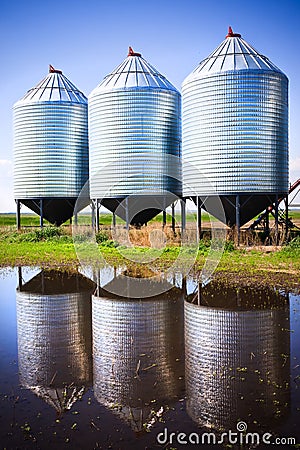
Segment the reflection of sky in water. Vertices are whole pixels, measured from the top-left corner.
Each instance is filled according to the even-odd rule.
[[[1,270],[0,285],[1,285],[0,304],[0,319],[1,341],[1,345],[2,349],[8,351],[11,341],[15,342],[16,330],[16,306],[15,302],[11,300],[12,294],[15,290],[16,286],[15,271],[9,271]]]
[[[300,407],[300,297],[290,294],[290,329],[292,330],[291,335],[291,375],[292,399],[292,407],[296,409]]]

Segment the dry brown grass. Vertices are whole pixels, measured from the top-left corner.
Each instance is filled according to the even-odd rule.
[[[157,249],[163,248],[167,245],[175,245],[180,243],[180,232],[181,231],[177,230],[174,235],[172,228],[169,226],[165,226],[164,229],[160,223],[144,226],[140,228],[130,227],[129,232],[129,239],[131,244],[135,246],[146,247],[159,248]],[[128,245],[128,235],[127,230],[122,227],[116,227],[116,231],[112,233],[112,237],[120,244]]]

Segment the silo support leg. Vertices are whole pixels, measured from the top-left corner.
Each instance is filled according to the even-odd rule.
[[[113,213],[113,228],[117,227],[116,226],[116,215],[114,211]]]
[[[91,216],[92,228],[95,229],[95,206],[93,201],[92,199],[91,206]]]
[[[201,305],[201,294],[202,286],[200,282],[198,282],[198,290],[197,294],[198,298],[198,305]]]
[[[45,290],[45,273],[43,270],[41,273],[41,290],[42,292],[40,293],[44,294]]]
[[[266,217],[265,226],[265,230],[267,233],[268,235],[270,230],[269,225],[269,210],[267,207],[266,212]]]
[[[167,215],[166,214],[166,210],[163,210],[163,229],[164,229],[166,225],[166,221]]]
[[[16,212],[16,221],[17,229],[19,230],[21,227],[21,221],[20,210],[21,206],[20,204],[20,200],[16,200],[17,211]]]
[[[43,199],[40,199],[39,205],[40,207],[40,227],[43,228]]]
[[[96,232],[99,232],[99,218],[100,206],[102,205],[100,205],[98,200],[96,200]]]
[[[98,269],[97,272],[97,282],[96,280],[97,287],[96,291],[97,293],[98,298],[100,295],[101,282],[100,273],[100,269]]]
[[[196,200],[197,204],[197,241],[199,242],[201,238],[202,227],[201,218],[202,207],[202,203],[199,197],[197,196]]]
[[[20,266],[18,266],[18,288],[20,292],[22,289],[22,267]]]
[[[275,244],[277,247],[278,243],[278,194],[276,194],[275,205],[274,212],[275,210]]]
[[[76,227],[78,224],[78,216],[77,211],[74,215],[74,221]]]
[[[285,241],[288,242],[289,224],[289,219],[288,215],[289,211],[288,204],[288,195],[286,195],[285,200]]]
[[[236,195],[236,203],[235,207],[236,211],[236,232],[237,246],[241,245],[240,244],[240,196],[238,195]]]
[[[181,202],[181,227],[182,237],[186,229],[186,205],[185,200],[182,199]]]
[[[183,275],[182,282],[182,291],[185,298],[187,295],[187,282],[185,277]]]
[[[171,206],[172,224],[172,228],[174,235],[175,233],[175,205],[173,202]]]
[[[126,197],[125,202],[125,209],[126,225],[126,229],[129,230],[129,210],[128,197]]]

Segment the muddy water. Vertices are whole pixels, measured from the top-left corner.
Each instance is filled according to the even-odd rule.
[[[114,291],[128,293],[128,282],[124,287],[124,268],[93,273],[87,269],[84,274],[71,275],[63,272],[24,268],[0,271],[0,440],[2,449],[108,449],[197,448],[201,443],[201,448],[270,448],[269,442],[277,442],[282,449],[289,438],[295,438],[294,444],[300,443],[300,298],[286,291],[275,291],[271,286],[264,290],[253,287],[230,288],[214,281],[202,288],[194,279],[183,280],[179,273],[170,279],[152,282],[145,278],[140,285],[141,298],[116,295]],[[146,296],[146,291],[157,293],[160,288],[161,294]]]

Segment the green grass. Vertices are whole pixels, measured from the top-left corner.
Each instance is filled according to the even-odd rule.
[[[23,214],[22,217],[22,226],[27,227],[35,226],[39,226],[39,222],[40,220],[39,216],[38,216],[34,214]],[[16,218],[15,214],[0,214],[0,227],[7,226],[16,226]],[[44,221],[44,224],[46,225],[50,224],[46,221]]]
[[[0,226],[0,266],[35,265],[46,267],[61,267],[76,268],[79,263],[73,241],[70,226],[62,226],[58,228],[50,225],[41,230],[38,226],[30,228],[23,227],[19,232],[11,223],[11,215],[0,215],[0,219],[5,222],[5,226]],[[251,282],[257,279],[267,282],[280,278],[294,287],[300,287],[300,237],[296,237],[287,245],[275,251],[236,249],[231,241],[226,242],[225,250],[216,271],[227,277],[234,279],[245,277]],[[103,215],[100,218],[104,228],[96,236],[98,247],[95,243],[90,246],[83,240],[82,245],[79,238],[80,257],[91,263],[91,248],[93,257],[98,258],[100,253],[109,264],[128,264],[128,259],[133,261],[132,265],[148,266],[143,261],[147,260],[153,269],[164,270],[172,264],[178,256],[180,249],[176,243],[168,246],[163,250],[151,249],[143,247],[123,247],[112,241],[109,232],[105,230],[105,225],[110,224],[111,214]],[[202,240],[199,244],[197,259],[193,269],[198,272],[202,268],[209,250],[210,240]],[[28,224],[33,222],[37,226],[39,218],[28,214]],[[187,250],[184,254],[188,260],[190,256]],[[87,216],[81,216],[83,225]]]
[[[7,245],[6,241],[0,241],[0,266],[9,266],[26,265],[30,266],[37,265],[50,267],[54,266],[56,267],[69,265],[75,268],[79,265],[73,243],[57,243],[56,241],[48,242],[50,241],[38,242],[20,242]]]
[[[38,215],[31,213],[21,214],[21,227],[38,227],[40,224],[40,218]],[[3,213],[0,213],[0,227],[5,226],[16,226],[16,218],[15,214],[11,213],[7,214]],[[100,226],[111,226],[112,222],[112,213],[100,213]],[[90,225],[91,221],[91,216],[88,214],[78,214],[78,225]],[[162,213],[160,213],[149,222],[149,224],[157,223],[161,223],[163,219]],[[196,221],[196,213],[187,213],[187,221]],[[202,211],[202,221],[207,222],[210,220],[208,214]],[[175,219],[177,223],[181,222],[180,214],[175,213]],[[125,222],[123,220],[116,216],[116,224],[121,224]],[[167,213],[167,223],[171,224],[171,215]],[[44,226],[51,226],[51,224],[46,220],[44,220]],[[70,221],[68,221],[62,226],[70,226]]]
[[[27,213],[21,215],[21,223],[22,227],[28,227],[39,226],[40,220],[39,216],[35,214]],[[0,213],[0,226],[12,226],[16,225],[16,219],[15,214],[12,213],[8,214]],[[112,223],[112,214],[108,213],[100,213],[100,225],[105,226],[110,226]],[[83,225],[90,225],[91,219],[90,214],[78,214],[78,224]],[[300,210],[292,210],[289,212],[289,216],[292,220],[296,220],[300,221]],[[149,222],[149,224],[157,223],[161,223],[163,219],[162,213],[160,213]],[[202,222],[206,223],[210,221],[210,217],[209,214],[202,210]],[[188,213],[186,218],[187,222],[196,221],[196,213]],[[176,222],[180,223],[181,219],[179,213],[176,213],[175,216]],[[116,223],[119,224],[124,223],[124,221],[118,217],[116,217]],[[171,224],[171,215],[167,213],[167,223]],[[48,221],[44,220],[44,225],[47,226],[52,226]],[[70,222],[68,220],[63,226],[69,226]]]
[[[48,227],[42,230],[36,229],[22,230],[18,232],[12,227],[1,227],[0,232],[0,266],[37,265],[50,267],[69,266],[75,268],[79,263],[74,246],[72,237],[69,230],[64,227]],[[223,273],[230,273],[239,276],[243,274],[249,276],[260,275],[269,279],[270,274],[284,274],[288,277],[299,282],[300,264],[300,237],[294,239],[291,243],[279,250],[267,253],[260,250],[235,249],[232,242],[227,242],[217,270]],[[97,235],[98,247],[94,244],[89,247],[85,241],[81,245],[80,256],[89,261],[91,256],[90,248],[97,260],[99,253],[110,263],[115,264],[126,263],[129,259],[135,261],[134,264],[139,264],[139,261],[151,261],[152,267],[164,270],[174,262],[178,256],[180,248],[175,245],[167,247],[163,250],[151,249],[143,247],[134,247],[128,248],[120,246],[109,238],[109,235],[102,231]],[[200,241],[195,270],[201,269],[209,250],[209,241]],[[188,251],[184,254],[188,260],[190,256]]]
[[[289,211],[289,217],[293,220],[298,220],[299,222],[300,218],[300,210],[293,210]]]
[[[21,219],[21,227],[38,227],[40,224],[40,218],[38,215],[29,213],[30,214],[22,214]],[[7,226],[16,226],[16,218],[15,214],[0,214],[0,227]],[[91,217],[87,214],[78,214],[78,224],[83,225],[89,225],[91,222]],[[112,221],[112,214],[100,214],[100,224],[105,225],[110,225]],[[44,220],[44,226],[53,226],[46,220]],[[70,226],[70,221],[68,221],[62,226]]]

